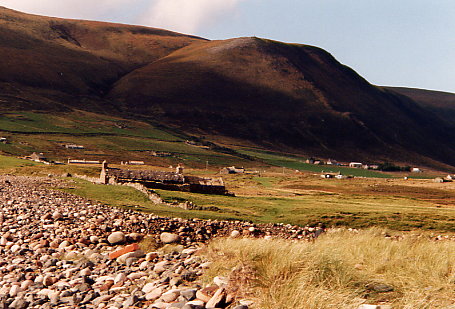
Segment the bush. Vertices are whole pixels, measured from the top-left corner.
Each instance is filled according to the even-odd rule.
[[[411,171],[411,167],[410,166],[406,166],[402,167],[389,162],[385,162],[381,164],[380,163],[378,169],[382,171],[407,171],[407,172]]]

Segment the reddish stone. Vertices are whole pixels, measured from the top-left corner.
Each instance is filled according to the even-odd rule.
[[[213,285],[197,291],[196,295],[197,299],[204,301],[206,303],[214,296],[216,292],[219,288],[217,285]]]
[[[90,244],[90,240],[86,237],[81,237],[78,241],[78,242],[83,244],[88,245]]]
[[[30,239],[34,240],[44,237],[44,234],[43,233],[39,233],[37,234],[36,234]]]
[[[101,286],[100,290],[103,291],[107,291],[114,285],[114,281],[112,280],[107,280],[103,286]]]
[[[139,245],[136,243],[129,245],[124,247],[124,248],[117,250],[109,254],[109,259],[115,259],[127,253],[133,252],[139,250]]]
[[[49,241],[46,239],[44,239],[40,241],[39,244],[43,247],[49,247]]]

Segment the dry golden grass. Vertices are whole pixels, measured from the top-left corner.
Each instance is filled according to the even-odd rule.
[[[455,241],[432,241],[424,237],[407,236],[399,240],[384,237],[384,230],[372,229],[355,233],[343,230],[321,236],[316,242],[293,242],[281,240],[225,239],[214,241],[209,247],[208,253],[214,262],[208,276],[224,273],[241,285],[239,293],[256,301],[257,307],[262,309],[291,308],[356,308],[361,304],[388,304],[394,308],[448,308],[455,305]],[[379,283],[393,288],[392,292],[377,292],[373,287],[379,288]]]
[[[152,236],[148,236],[141,240],[140,244],[139,242],[140,249],[146,252],[150,252],[155,251],[158,247],[158,245],[154,237]]]

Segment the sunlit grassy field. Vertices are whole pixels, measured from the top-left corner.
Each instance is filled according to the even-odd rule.
[[[248,149],[241,149],[239,152],[261,159],[270,164],[296,170],[318,172],[335,173],[339,172],[344,175],[348,175],[365,177],[386,178],[390,178],[393,177],[389,174],[368,170],[330,165],[317,165],[305,163],[306,158],[302,157],[280,154],[268,151],[263,151]]]
[[[386,305],[396,308],[428,309],[433,308],[452,308],[455,303],[455,241],[434,241],[425,237],[406,234],[398,236],[406,238],[399,240],[391,233],[391,237],[385,237],[389,232],[377,229],[354,232],[343,230],[323,235],[314,242],[294,242],[282,240],[218,239],[210,244],[207,255],[213,262],[206,276],[206,282],[210,282],[213,277],[223,275],[228,277],[239,288],[237,292],[240,297],[254,300],[257,308],[265,309],[286,308],[336,308],[357,309],[361,304]]]
[[[74,186],[69,192],[80,195],[115,206],[133,208],[162,215],[189,218],[195,217],[209,219],[245,220],[261,223],[287,223],[301,225],[314,225],[320,223],[330,226],[344,226],[356,228],[364,228],[374,226],[386,227],[397,230],[409,230],[422,229],[442,232],[447,231],[455,232],[455,208],[452,200],[448,199],[445,191],[440,192],[433,196],[428,196],[424,189],[420,194],[414,195],[404,191],[397,195],[387,192],[378,194],[368,191],[368,187],[357,192],[349,191],[348,188],[358,188],[358,184],[337,184],[325,191],[316,189],[320,180],[312,180],[316,188],[308,189],[283,189],[283,176],[264,177],[246,176],[238,181],[242,189],[236,188],[232,185],[233,192],[237,193],[237,197],[211,195],[160,190],[155,190],[164,200],[168,202],[189,200],[199,206],[217,209],[213,211],[203,210],[195,210],[189,211],[178,208],[153,204],[138,192],[131,188],[127,187],[96,185],[80,180],[75,180]],[[227,179],[228,185],[236,182],[236,178]],[[440,198],[445,198],[446,204],[442,206]]]
[[[114,206],[126,207],[167,216],[190,218],[195,217],[209,219],[246,220],[260,223],[287,223],[299,225],[315,225],[321,222],[327,226],[344,226],[358,228],[377,226],[398,230],[424,229],[439,232],[455,232],[455,185],[451,183],[437,184],[427,180],[413,180],[374,178],[332,179],[323,179],[311,173],[297,173],[293,170],[286,169],[279,173],[273,168],[261,168],[259,173],[236,175],[223,175],[228,190],[234,193],[235,197],[160,190],[155,190],[166,202],[190,201],[206,210],[189,211],[178,208],[153,204],[140,193],[128,187],[96,185],[76,179],[67,179],[74,182],[69,192],[76,194]],[[101,166],[65,165],[49,166],[15,158],[0,156],[0,170],[6,173],[40,175],[52,174],[58,176],[65,173],[98,176]],[[191,174],[217,176],[217,169],[186,169]],[[149,168],[147,167],[130,167],[134,168]]]

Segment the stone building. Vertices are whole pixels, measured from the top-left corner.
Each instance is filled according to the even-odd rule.
[[[142,170],[131,170],[115,168],[110,168],[106,162],[103,162],[100,177],[100,181],[105,184],[112,183],[139,183],[149,188],[177,191],[212,194],[225,195],[229,194],[221,177],[210,177],[184,176],[183,173],[164,171]]]

